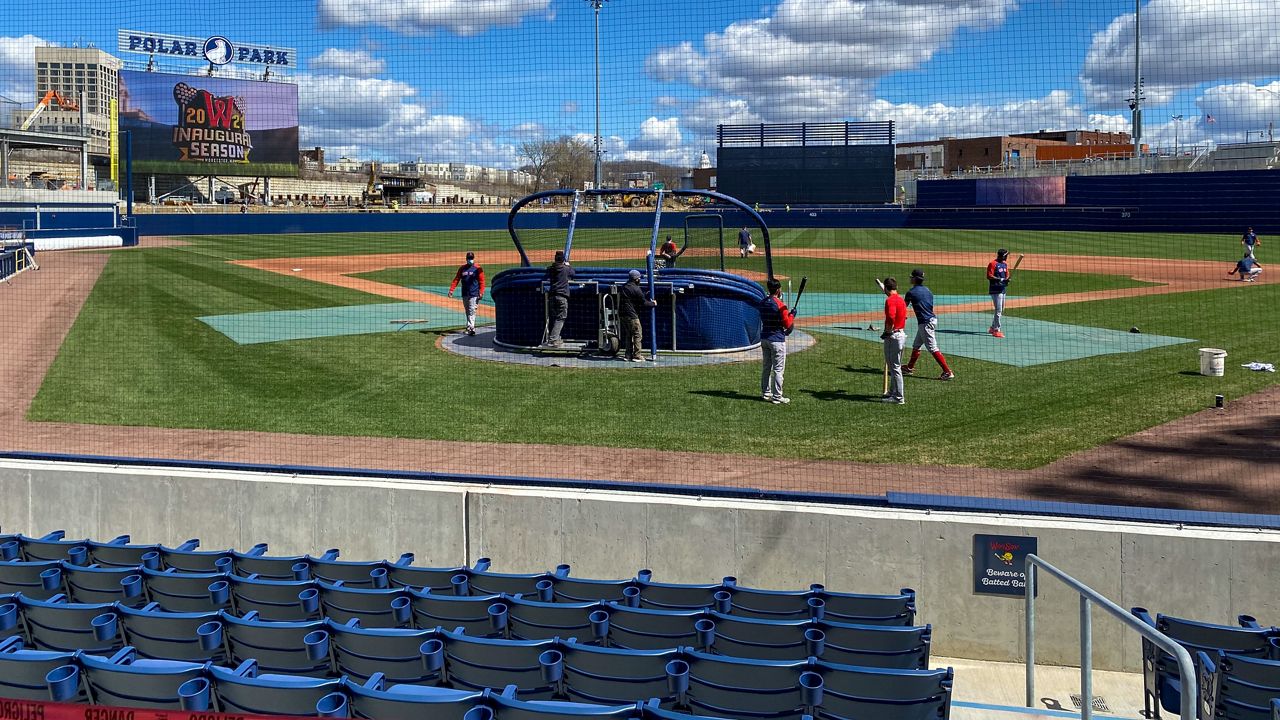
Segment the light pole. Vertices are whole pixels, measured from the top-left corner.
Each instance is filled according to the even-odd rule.
[[[1141,173],[1141,140],[1142,136],[1141,115],[1142,89],[1141,62],[1140,56],[1141,46],[1140,23],[1140,6],[1141,0],[1135,0],[1135,47],[1134,88],[1133,97],[1130,105],[1132,112],[1132,124],[1134,147],[1134,154],[1138,161],[1138,169]]]
[[[1175,157],[1179,157],[1179,133],[1180,123],[1183,119],[1183,115],[1180,114],[1171,116],[1171,120],[1174,122],[1175,128]]]
[[[600,27],[600,12],[606,0],[588,0],[594,11],[594,46],[595,92],[594,181],[593,187],[598,191],[601,187],[602,175],[601,124],[601,90],[599,45]],[[594,206],[596,210],[602,210],[602,196],[596,194]]]

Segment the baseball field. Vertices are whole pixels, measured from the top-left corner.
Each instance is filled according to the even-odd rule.
[[[809,278],[799,324],[818,342],[787,360],[787,407],[760,402],[758,361],[699,366],[601,364],[588,370],[485,362],[445,351],[439,342],[462,324],[456,301],[443,296],[465,250],[474,250],[490,278],[518,261],[505,232],[147,238],[139,249],[63,256],[62,262],[101,265],[82,286],[87,295],[53,354],[23,421],[49,451],[54,428],[134,427],[188,431],[232,431],[236,448],[273,441],[291,448],[288,458],[304,464],[435,469],[440,458],[472,445],[474,472],[504,473],[518,465],[502,456],[527,447],[550,475],[560,475],[554,457],[599,458],[592,477],[624,477],[610,465],[664,464],[674,457],[703,457],[707,476],[756,456],[802,480],[808,464],[869,463],[886,468],[967,467],[972,494],[1001,494],[983,483],[1005,471],[1037,468],[1206,409],[1219,393],[1233,402],[1277,385],[1277,374],[1240,369],[1242,362],[1278,360],[1280,290],[1271,278],[1244,284],[1227,276],[1240,242],[1234,236],[907,230],[778,230],[773,233],[774,272],[787,279]],[[940,301],[939,341],[958,379],[939,383],[937,366],[926,352],[906,386],[906,406],[880,405],[882,365],[878,306],[874,277],[905,277],[918,266]],[[1011,287],[1004,341],[986,336],[985,264],[998,246],[1027,256]],[[605,231],[580,231],[574,246],[578,264],[641,265],[645,249]],[[1208,379],[1197,372],[1200,346],[1228,350],[1226,377]],[[742,260],[731,251],[725,267],[751,276],[765,269],[759,254]],[[442,441],[395,456],[390,440]],[[385,313],[413,318],[437,313],[431,322],[394,325]],[[343,318],[390,308],[354,330]],[[757,486],[787,489],[788,478],[756,477]],[[669,478],[670,483],[698,483],[696,467]],[[326,452],[337,439],[357,447],[336,458]],[[209,440],[200,454],[216,459],[223,444]],[[685,263],[718,264],[718,257],[689,255]],[[535,264],[549,260],[549,251],[537,250]],[[637,450],[614,458],[607,449]]]

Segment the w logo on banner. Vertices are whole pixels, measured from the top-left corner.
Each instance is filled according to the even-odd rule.
[[[218,97],[204,90],[180,82],[172,91],[179,111],[178,125],[173,129],[172,143],[180,150],[180,161],[248,163],[252,144],[250,136],[246,129],[243,101],[233,96]]]

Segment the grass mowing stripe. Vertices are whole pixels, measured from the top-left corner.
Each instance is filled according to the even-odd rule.
[[[477,362],[435,350],[434,335],[413,332],[319,339],[240,348],[194,319],[197,315],[377,302],[363,293],[228,265],[205,251],[301,254],[398,251],[424,240],[367,235],[356,238],[333,236],[201,240],[193,253],[182,247],[115,252],[67,339],[28,415],[32,420],[481,441],[583,444],[715,452],[745,452],[781,457],[1018,468],[1033,467],[1207,406],[1214,392],[1237,397],[1276,383],[1276,374],[1243,372],[1236,361],[1274,361],[1280,334],[1268,321],[1280,308],[1280,285],[1225,286],[1222,290],[1024,309],[1012,314],[1047,320],[1189,337],[1230,351],[1226,378],[1199,378],[1192,345],[1017,369],[958,358],[958,381],[934,382],[930,357],[922,358],[922,377],[907,380],[908,405],[892,409],[871,401],[880,392],[880,349],[873,344],[824,335],[815,349],[789,357],[786,389],[795,402],[783,409],[758,401],[759,363],[637,372],[520,367]],[[466,249],[476,238],[454,236],[414,249]],[[854,265],[822,261],[814,266],[837,279]],[[778,421],[787,423],[790,441],[780,445],[774,436]],[[510,247],[498,233],[488,235],[495,247]],[[902,443],[903,427],[923,442]],[[974,270],[953,267],[966,284]]]

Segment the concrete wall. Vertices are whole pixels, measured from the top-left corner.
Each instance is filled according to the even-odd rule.
[[[206,549],[268,542],[273,553],[286,554],[340,548],[345,559],[394,558],[406,550],[416,553],[419,565],[450,566],[490,556],[497,571],[530,572],[569,562],[575,575],[612,578],[650,567],[659,581],[706,582],[734,574],[744,586],[800,589],[815,581],[837,591],[884,593],[910,586],[919,592],[920,621],[935,625],[935,655],[1006,661],[1023,658],[1023,601],[972,594],[972,551],[974,533],[1035,535],[1041,555],[1127,608],[1138,604],[1159,612],[1230,624],[1239,613],[1255,614],[1263,624],[1280,623],[1280,598],[1273,591],[1280,566],[1280,532],[1189,528],[1122,523],[710,499],[637,494],[379,480],[93,466],[0,461],[0,529],[35,534],[64,528],[70,537],[110,538],[127,532],[137,542],[175,543],[198,536]],[[1078,659],[1078,603],[1075,595],[1043,575],[1037,621],[1037,659],[1046,664],[1075,664]],[[1138,669],[1139,638],[1095,609],[1095,665],[1100,669]]]

